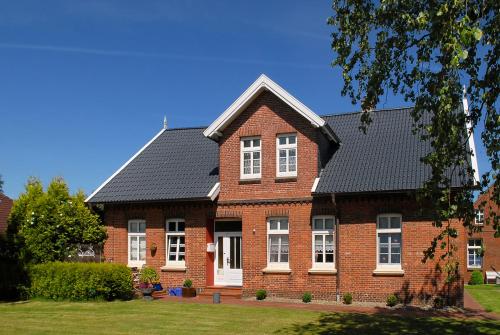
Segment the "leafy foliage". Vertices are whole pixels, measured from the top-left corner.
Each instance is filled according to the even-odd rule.
[[[474,270],[471,275],[471,277],[469,283],[471,285],[479,285],[484,284],[484,280],[482,272],[479,270]]]
[[[146,283],[151,284],[159,282],[159,278],[158,274],[154,268],[150,267],[145,267],[141,269],[140,274],[140,280],[142,283]]]
[[[305,292],[302,296],[302,302],[306,303],[310,303],[312,300],[312,294],[308,292]]]
[[[473,226],[474,212],[472,201],[475,184],[472,177],[474,173],[469,157],[472,152],[466,144],[478,122],[484,122],[484,130],[481,135],[492,169],[482,176],[481,184],[483,191],[493,179],[494,184],[491,199],[498,204],[500,200],[499,174],[500,162],[500,116],[496,107],[500,90],[499,38],[500,32],[500,1],[494,0],[443,1],[334,0],[332,8],[334,13],[327,22],[333,27],[332,46],[336,56],[332,64],[342,69],[344,82],[342,94],[350,97],[353,104],[360,102],[363,112],[361,117],[362,131],[368,131],[371,120],[370,111],[376,107],[382,97],[390,92],[403,95],[406,101],[414,103],[413,117],[415,133],[431,143],[433,150],[422,159],[431,169],[432,175],[419,192],[419,200],[430,208],[434,226],[441,228],[441,232],[424,253],[424,261],[434,258],[437,249],[442,249],[441,258],[447,260],[446,269],[449,281],[456,279],[458,264],[456,260],[453,239],[457,237],[457,230],[451,226],[451,218],[460,218],[471,231],[481,229]],[[500,236],[500,226],[497,213],[491,210],[489,220],[495,231],[495,236]],[[454,188],[451,175],[458,175],[464,184],[464,188]],[[462,97],[466,93],[469,99],[468,112],[462,109]],[[466,84],[466,92],[462,92],[462,84]]]
[[[264,300],[267,296],[267,291],[263,289],[260,289],[256,291],[256,299],[259,300]]]
[[[98,244],[103,243],[106,237],[105,227],[101,223],[99,216],[91,211],[84,202],[84,195],[81,191],[71,197],[66,182],[60,178],[55,178],[45,192],[39,179],[29,179],[25,191],[14,203],[9,218],[8,234],[12,237],[22,260],[26,262],[39,263],[65,260],[73,251],[78,244]]]
[[[29,274],[31,282],[30,295],[33,297],[38,297],[56,300],[98,300],[131,299],[133,294],[131,270],[124,265],[105,263],[72,263],[53,262],[30,266]]]
[[[183,287],[187,288],[191,288],[193,285],[193,283],[191,279],[186,279],[183,284]]]
[[[3,188],[4,182],[1,174],[0,177],[0,193],[3,193]]]
[[[343,294],[343,300],[344,304],[351,304],[353,299],[353,297],[351,293],[348,292]]]

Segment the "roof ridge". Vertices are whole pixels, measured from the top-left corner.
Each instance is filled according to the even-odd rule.
[[[205,129],[208,127],[204,126],[193,126],[191,127],[187,126],[185,127],[169,128],[165,129],[165,131],[183,130],[198,129]]]
[[[415,107],[413,106],[410,106],[406,107],[398,107],[392,108],[376,109],[369,112],[378,112],[376,113],[383,112],[394,111],[411,109]],[[364,112],[362,111],[356,111],[352,112],[338,113],[333,113],[320,115],[320,117],[342,116],[345,115],[360,114]]]

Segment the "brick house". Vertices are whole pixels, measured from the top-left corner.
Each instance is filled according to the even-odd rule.
[[[6,232],[7,228],[7,220],[11,210],[13,203],[12,199],[11,199],[4,194],[0,192],[0,234],[2,234]]]
[[[452,287],[443,287],[444,275],[434,262],[422,263],[423,251],[438,232],[429,219],[416,205],[415,192],[430,175],[430,170],[419,159],[430,150],[430,145],[412,133],[411,108],[372,111],[373,121],[366,135],[359,131],[360,113],[319,116],[263,74],[207,128],[163,129],[91,195],[86,202],[103,205],[108,236],[104,252],[107,261],[127,264],[132,267],[152,266],[160,272],[163,286],[180,286],[185,278],[190,278],[201,292],[216,286],[238,287],[244,296],[252,296],[260,288],[275,296],[296,298],[309,291],[317,299],[338,299],[343,293],[351,292],[355,300],[384,301],[389,294],[396,293],[407,303],[420,303],[445,292],[451,293],[459,305],[462,300],[467,238],[464,228],[458,221],[454,222],[460,233],[458,242],[461,279]],[[455,187],[460,187],[463,176],[457,172],[452,179]]]
[[[487,192],[479,196],[475,203],[476,213],[475,224],[482,227],[481,232],[475,232],[468,236],[467,251],[467,272],[466,281],[469,281],[472,271],[479,270],[482,272],[485,279],[488,283],[500,281],[500,238],[495,238],[492,220],[488,220],[492,211],[499,214],[499,208],[498,204],[491,200],[493,189],[493,185],[491,185]],[[484,256],[479,252],[484,248]]]

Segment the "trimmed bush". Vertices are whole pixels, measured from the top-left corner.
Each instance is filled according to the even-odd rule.
[[[308,292],[305,292],[302,297],[302,301],[305,303],[310,303],[312,300],[312,294]]]
[[[393,294],[392,294],[388,296],[386,302],[387,306],[391,307],[396,306],[398,302],[398,298]]]
[[[484,283],[484,280],[482,272],[478,270],[474,270],[471,275],[471,278],[469,282],[470,285],[480,285]]]
[[[29,274],[31,282],[30,296],[56,300],[73,300],[77,301],[94,300],[109,300],[120,299],[124,300],[131,299],[133,295],[133,290],[131,270],[124,265],[105,263],[73,263],[51,262],[32,266],[29,270]]]
[[[260,289],[256,291],[256,299],[259,300],[264,300],[267,296],[267,294],[266,290]]]
[[[352,294],[350,293],[345,293],[343,296],[343,300],[344,304],[351,304],[353,299]]]

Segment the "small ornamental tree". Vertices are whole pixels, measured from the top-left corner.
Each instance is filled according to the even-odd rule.
[[[78,244],[102,244],[106,238],[106,231],[98,215],[92,212],[84,202],[84,195],[81,191],[71,196],[65,181],[61,178],[54,178],[45,192],[39,179],[30,178],[24,191],[14,203],[9,218],[9,235],[13,237],[21,258],[24,262],[39,263],[65,260],[74,250]]]

